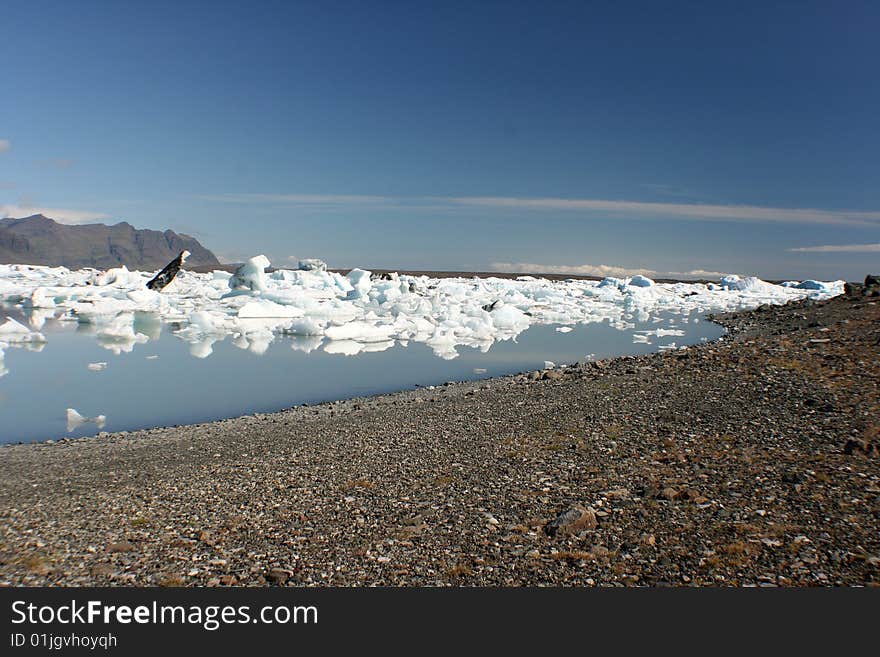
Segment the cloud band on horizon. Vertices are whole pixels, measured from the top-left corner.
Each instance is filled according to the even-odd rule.
[[[601,264],[597,265],[586,264],[578,265],[555,265],[532,263],[513,263],[495,262],[490,265],[493,271],[508,273],[518,273],[574,275],[602,277],[629,277],[639,274],[651,277],[709,279],[717,279],[723,277],[727,273],[697,269],[686,272],[665,272],[644,268],[631,268]]]
[[[109,219],[111,216],[103,213],[70,209],[15,205],[0,205],[0,218],[22,218],[38,214],[48,217],[60,223],[69,224],[84,224],[98,220]]]
[[[826,245],[792,248],[786,249],[786,251],[791,252],[824,253],[880,253],[880,243],[871,243],[867,244],[833,245]]]
[[[250,204],[255,203],[273,203],[307,207],[330,206],[365,206],[415,210],[436,210],[439,206],[446,209],[463,208],[488,208],[516,211],[550,211],[570,213],[609,213],[634,219],[656,218],[719,222],[723,221],[757,223],[784,223],[868,227],[880,227],[880,211],[858,211],[805,208],[788,208],[761,206],[670,203],[587,199],[499,197],[400,197],[372,195],[322,194],[220,194],[216,195],[198,195],[198,199],[215,202]]]

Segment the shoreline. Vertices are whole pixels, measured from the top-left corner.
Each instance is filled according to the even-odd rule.
[[[554,370],[436,386],[197,424],[2,447],[0,580],[6,584],[121,585],[393,585],[876,584],[880,559],[880,470],[876,450],[878,346],[870,341],[880,318],[879,305],[864,298],[839,297],[823,302],[805,301],[712,317],[728,331],[722,339],[674,351],[622,357]],[[584,510],[580,526],[553,533],[547,524],[572,505]]]

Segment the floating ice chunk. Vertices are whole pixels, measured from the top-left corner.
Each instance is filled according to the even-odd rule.
[[[106,415],[99,415],[95,417],[85,417],[73,408],[67,408],[66,411],[67,427],[67,431],[71,432],[80,426],[87,423],[95,423],[98,429],[102,429],[106,423]]]
[[[620,288],[625,285],[625,281],[621,279],[613,277],[606,277],[596,286],[599,288],[610,288],[608,287]]]
[[[307,259],[300,259],[298,263],[298,269],[304,271],[327,271],[327,264],[319,259],[309,258]]]
[[[238,310],[238,317],[243,318],[284,318],[299,317],[303,315],[303,310],[294,306],[283,305],[264,299],[258,299],[247,303]]]
[[[357,269],[352,269],[347,275],[348,282],[352,286],[352,290],[348,292],[348,299],[357,299],[367,294],[372,287],[371,272],[367,270]]]
[[[54,308],[56,304],[53,296],[48,293],[44,287],[37,287],[24,302],[24,307],[35,308]]]
[[[154,360],[159,358],[159,356],[157,355],[149,355],[145,356],[145,359],[150,360]]]
[[[149,341],[149,337],[143,333],[135,332],[133,325],[134,321],[134,313],[122,313],[110,319],[105,318],[97,324],[96,337],[100,345],[118,355],[122,353],[130,353],[133,349],[135,344],[141,344]]]
[[[324,333],[324,328],[317,322],[313,319],[306,317],[306,318],[294,320],[284,329],[284,333],[299,336],[322,336]]]
[[[552,369],[556,367],[555,363],[551,361],[544,361],[544,365],[543,368],[546,369]]]
[[[253,291],[261,291],[265,289],[267,284],[266,279],[265,270],[271,263],[265,255],[259,255],[249,259],[246,263],[237,268],[235,272],[228,281],[228,287],[233,290],[240,289],[249,289]]]
[[[38,343],[47,341],[41,332],[32,331],[27,327],[18,322],[12,318],[7,318],[6,322],[0,325],[0,341],[10,344],[17,343]]]
[[[192,329],[191,333],[211,334],[216,333],[227,333],[224,326],[225,320],[225,316],[207,311],[199,311],[191,313],[189,317],[190,326],[177,334],[179,335]]]
[[[642,334],[646,336],[654,336],[658,337],[673,336],[685,336],[685,331],[677,329],[672,329],[656,328],[658,329],[637,331],[636,334]]]
[[[522,330],[528,326],[530,322],[530,318],[517,307],[510,305],[504,305],[493,310],[490,316],[493,324],[496,328],[506,330]]]
[[[721,278],[721,284],[724,289],[738,291],[764,293],[772,294],[776,290],[780,289],[781,286],[776,286],[766,282],[754,276],[742,278],[737,275],[731,275]]]
[[[89,363],[87,366],[88,369],[92,371],[101,371],[107,368],[107,362],[96,362],[94,363]]]
[[[331,340],[356,340],[362,342],[376,342],[388,340],[393,334],[395,330],[393,325],[377,325],[363,321],[354,321],[338,326],[330,326],[325,329],[324,334]]]
[[[126,297],[140,308],[144,310],[158,308],[163,308],[167,302],[165,296],[156,291],[148,289],[137,289],[126,292]]]
[[[128,299],[120,299],[110,296],[92,297],[71,299],[66,305],[75,313],[77,320],[82,323],[94,323],[101,321],[101,317],[112,316],[124,312],[132,312],[137,308],[136,304]]]
[[[486,368],[473,368],[473,373],[476,374],[480,375],[488,373]]]
[[[628,284],[631,286],[640,287],[650,287],[655,284],[653,280],[642,275],[634,275],[630,280]]]
[[[569,326],[560,326],[562,327],[557,327],[555,330],[558,332],[563,333],[567,333],[573,331],[573,328]]]
[[[140,283],[142,277],[139,273],[129,271],[125,264],[118,268],[114,268],[101,272],[94,272],[89,279],[89,284],[100,287],[109,285],[124,286],[130,286],[133,284]]]

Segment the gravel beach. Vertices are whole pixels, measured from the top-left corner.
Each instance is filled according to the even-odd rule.
[[[477,382],[448,385],[195,425],[0,448],[0,582],[7,585],[245,586],[360,585],[496,586],[747,585],[871,585],[880,579],[880,299],[852,295],[818,303],[809,301],[716,317],[730,332],[721,341],[642,357],[629,357]]]

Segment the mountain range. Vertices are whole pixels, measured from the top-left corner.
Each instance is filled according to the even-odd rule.
[[[63,266],[73,269],[85,267],[104,269],[126,265],[129,269],[148,270],[160,269],[185,249],[191,253],[186,262],[187,268],[219,266],[220,262],[213,253],[204,247],[193,237],[170,230],[160,231],[135,228],[125,221],[113,225],[97,224],[75,225],[61,224],[41,214],[26,217],[0,219],[0,264],[12,263],[57,266]]]

